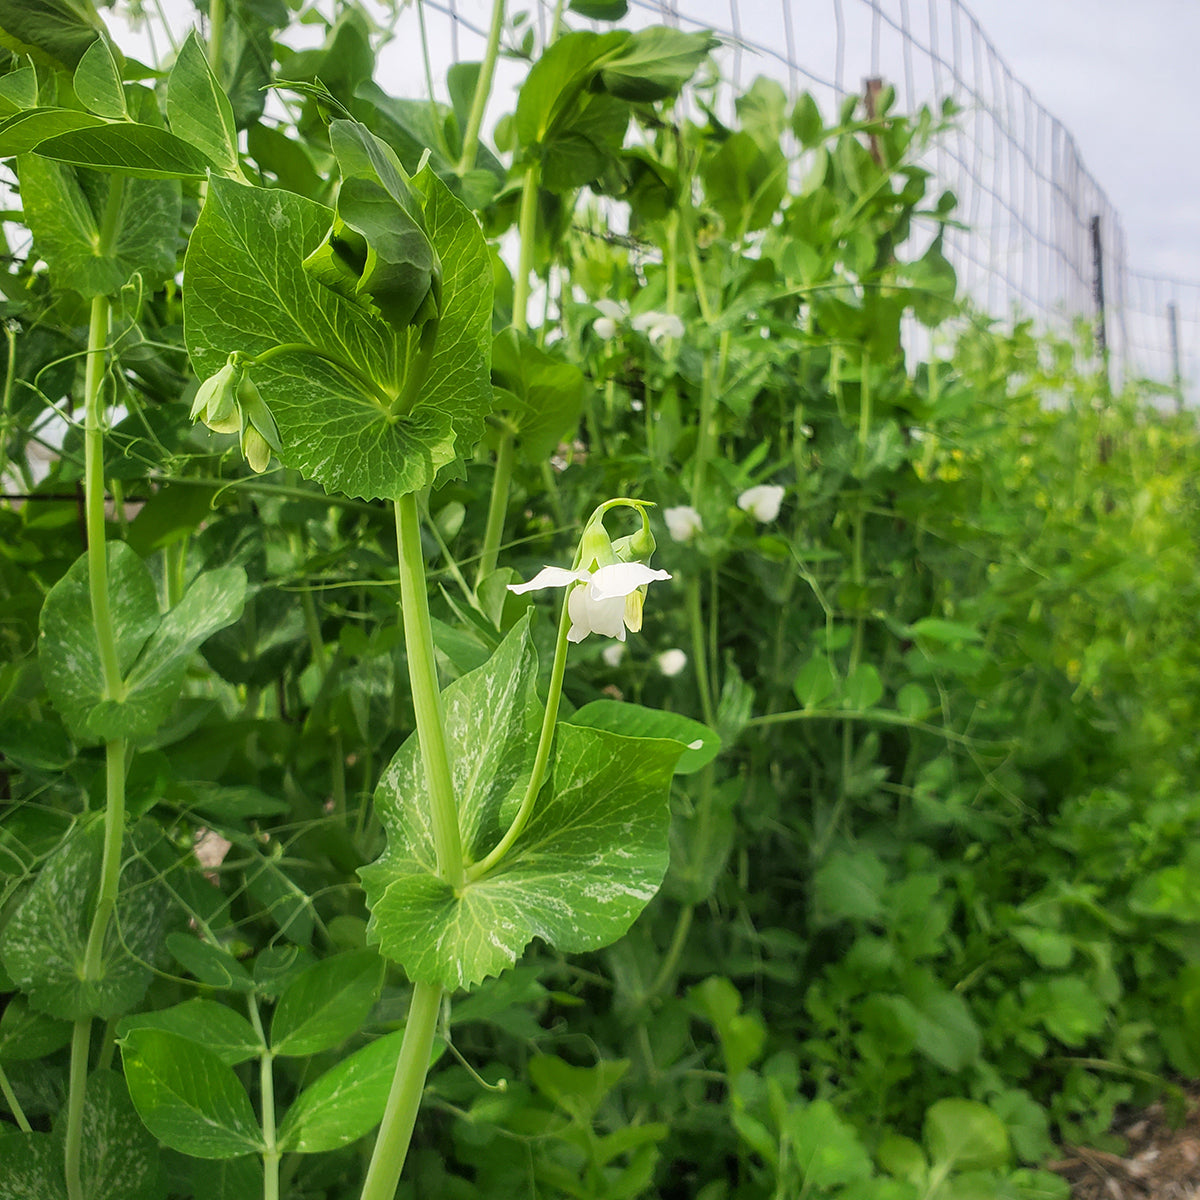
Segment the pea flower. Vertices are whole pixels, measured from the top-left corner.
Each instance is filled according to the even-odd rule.
[[[761,523],[773,521],[778,515],[785,489],[779,485],[758,485],[743,492],[737,499],[737,506]]]
[[[281,451],[281,444],[276,423],[257,387],[247,374],[249,363],[239,352],[233,352],[220,370],[202,383],[197,391],[191,412],[192,421],[200,420],[216,433],[239,433],[242,453],[255,473],[262,473],[268,466],[272,451]]]
[[[590,570],[572,570],[550,566],[545,567],[528,583],[508,586],[516,594],[553,587],[572,587],[567,600],[568,613],[571,623],[567,640],[578,644],[591,632],[625,641],[626,629],[636,633],[641,630],[644,589],[650,582],[672,578],[668,572],[651,568],[640,562],[615,562]]]
[[[649,311],[634,316],[630,324],[635,331],[645,334],[652,344],[656,346],[668,338],[681,339],[685,331],[681,318],[674,314]]]
[[[670,536],[674,541],[683,543],[690,542],[703,527],[701,516],[697,510],[690,506],[677,506],[664,509],[663,514]]]
[[[595,303],[595,307],[603,314],[593,322],[593,328],[599,337],[605,340],[611,340],[616,336],[619,325],[624,323],[628,316],[628,309],[626,305],[618,302],[602,298]]]
[[[687,667],[687,654],[681,649],[675,647],[662,652],[656,656],[656,662],[660,672],[666,677],[670,678],[678,675]]]

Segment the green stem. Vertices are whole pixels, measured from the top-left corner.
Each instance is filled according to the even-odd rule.
[[[484,536],[476,577],[476,587],[489,574],[496,569],[500,545],[502,540],[515,454],[515,436],[506,428],[501,431],[497,452]]]
[[[505,13],[504,0],[494,0],[491,21],[485,55],[477,80],[466,130],[464,134],[463,147],[457,173],[462,177],[474,164],[480,129],[491,89]]]
[[[698,420],[698,434],[696,450],[694,456],[690,501],[693,508],[699,508],[707,472],[707,464],[711,453],[713,413],[715,405],[711,363],[706,355],[703,363],[701,387],[701,402]]]
[[[102,670],[105,698],[120,700],[124,698],[124,685],[119,663],[109,601],[105,533],[103,461],[103,419],[101,382],[104,374],[110,303],[106,296],[98,296],[92,300],[85,378],[85,513],[90,601]]]
[[[431,61],[424,9],[425,5],[424,0],[416,0],[424,70],[429,111],[435,127],[439,125],[441,119],[438,112]]]
[[[654,998],[670,983],[676,970],[687,940],[694,913],[694,905],[687,904],[680,911],[670,946],[648,991],[647,998]]]
[[[716,715],[709,672],[708,655],[705,637],[706,631],[701,609],[700,580],[695,574],[688,576],[686,587],[686,601],[694,666],[704,722],[711,727],[715,727]]]
[[[461,836],[445,735],[420,537],[420,522],[416,496],[409,492],[395,503],[403,626],[418,738],[429,791],[434,840],[440,877],[457,891],[465,882]]]
[[[527,312],[535,245],[538,190],[538,172],[536,163],[530,163],[526,168],[523,180],[519,220],[519,232],[520,248],[518,270],[514,280],[513,325],[519,333],[525,333],[528,328]]]
[[[417,983],[414,987],[407,1024],[387,1104],[361,1194],[361,1200],[393,1200],[406,1157],[427,1076],[431,1050],[440,1014],[443,991],[436,985]]]
[[[3,1096],[20,1130],[25,1133],[32,1133],[32,1128],[19,1102],[1,1063],[0,1064],[0,1092]]]
[[[209,32],[208,59],[214,73],[220,80],[224,41],[225,13],[225,0],[210,0],[209,7]]]
[[[568,653],[568,636],[571,624],[568,606],[569,595],[573,588],[568,587],[564,595],[551,674],[541,729],[532,772],[520,806],[509,828],[500,841],[482,860],[468,869],[468,880],[473,881],[484,876],[502,861],[523,830],[532,812],[537,795],[543,783],[553,741]]]
[[[64,1163],[68,1200],[85,1200],[80,1170],[81,1166],[83,1111],[91,1035],[91,1018],[84,1018],[75,1022],[71,1043],[67,1119],[64,1154]]]
[[[103,947],[117,899],[125,818],[125,759],[126,743],[123,738],[106,742],[106,800],[104,838],[98,896],[86,946],[82,977],[90,982],[101,979]]]
[[[261,1121],[264,1149],[262,1156],[263,1168],[263,1200],[279,1200],[279,1165],[281,1156],[276,1142],[276,1120],[273,1075],[273,1054],[268,1047],[257,1002],[252,994],[247,997],[247,1005],[250,1019],[262,1048],[259,1054],[260,1095],[261,1099]]]

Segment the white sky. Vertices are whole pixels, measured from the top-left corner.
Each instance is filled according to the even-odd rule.
[[[1017,77],[1028,84],[1041,103],[1072,132],[1086,164],[1121,215],[1127,239],[1129,264],[1135,270],[1180,276],[1200,282],[1200,134],[1197,129],[1200,44],[1200,3],[1194,0],[965,0]]]

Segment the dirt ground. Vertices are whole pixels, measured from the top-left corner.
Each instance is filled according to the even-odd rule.
[[[1071,1182],[1073,1200],[1200,1200],[1200,1089],[1189,1089],[1189,1115],[1181,1127],[1172,1130],[1159,1103],[1139,1113],[1129,1114],[1115,1123],[1114,1131],[1128,1140],[1128,1147],[1124,1155],[1074,1146],[1064,1147],[1062,1157],[1048,1166]]]

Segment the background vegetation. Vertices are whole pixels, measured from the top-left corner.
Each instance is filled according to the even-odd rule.
[[[515,109],[479,142],[478,66],[453,68],[450,107],[373,77],[380,36],[367,12],[239,2],[211,9],[207,51],[239,132],[225,175],[333,205],[338,178],[325,118],[348,112],[391,146],[410,175],[427,165],[480,219],[494,274],[491,416],[479,449],[422,496],[422,532],[443,684],[481,665],[530,606],[505,585],[571,557],[582,520],[609,495],[653,501],[658,564],[674,576],[648,593],[643,631],[623,644],[592,637],[572,653],[563,708],[630,701],[702,721],[721,736],[721,753],[676,775],[671,796],[671,863],[663,888],[628,934],[606,950],[570,957],[540,945],[449,1008],[401,1196],[912,1200],[1064,1196],[1062,1182],[1038,1168],[1062,1141],[1102,1144],[1115,1106],[1146,1101],[1200,1071],[1200,865],[1196,850],[1197,510],[1194,418],[1164,413],[1138,388],[1115,396],[1090,350],[971,312],[939,247],[955,205],[917,164],[953,113],[821,112],[760,79],[721,120],[704,35],[569,33],[625,5],[577,0],[547,49],[516,19],[502,43],[533,63]],[[399,629],[396,542],[388,506],[325,491],[293,469],[248,470],[236,435],[193,425],[186,250],[218,152],[190,125],[169,70],[115,54],[117,92],[80,65],[100,32],[90,9],[1,2],[0,146],[15,199],[5,218],[3,439],[8,461],[0,523],[0,964],[0,1068],[8,1133],[0,1136],[0,1196],[60,1198],[73,1022],[94,1017],[84,1156],[88,1196],[242,1198],[262,1190],[262,1164],[234,1137],[221,1154],[131,1113],[128,1047],[166,1053],[186,1074],[195,1046],[217,1053],[261,1113],[266,1078],[294,1136],[281,1164],[284,1196],[356,1196],[387,1087],[358,1060],[358,1105],[335,1130],[342,1094],[305,1089],[401,1027],[410,984],[370,949],[359,870],[385,846],[371,798],[383,769],[415,726]],[[97,899],[106,753],[72,716],[70,637],[45,599],[84,551],[84,394],[104,410],[105,535],[148,569],[155,606],[174,605],[205,579],[204,618],[128,757],[127,837],[104,995],[81,998],[77,982]],[[96,148],[81,135],[118,126],[170,130],[202,157],[169,169],[156,145]],[[111,295],[104,377],[89,375],[89,305]],[[554,618],[537,606],[532,628],[548,671]],[[299,20],[324,30],[319,49],[290,48]]]

